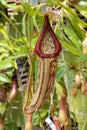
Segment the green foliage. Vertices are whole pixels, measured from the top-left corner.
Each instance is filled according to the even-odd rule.
[[[78,58],[78,62],[86,62],[87,60],[87,54],[83,54],[82,56]]]
[[[3,116],[6,111],[7,105],[7,103],[4,103],[0,102],[0,115],[2,115]]]
[[[58,70],[56,77],[57,80],[60,80],[68,70],[67,68],[60,68],[62,69]]]
[[[6,0],[2,0],[4,1],[0,0],[1,3],[5,6],[7,4]]]
[[[72,89],[75,85],[74,79],[75,77],[75,73],[79,70],[83,71],[84,67],[84,62],[86,62],[87,58],[87,54],[83,54],[82,47],[82,43],[85,37],[85,32],[86,32],[85,28],[87,28],[87,24],[84,20],[80,18],[75,10],[75,9],[79,11],[84,17],[85,18],[87,18],[87,3],[86,1],[82,1],[78,4],[73,6],[73,8],[67,4],[64,0],[47,0],[47,2],[37,5],[32,5],[27,2],[22,2],[22,4],[20,5],[11,4],[7,4],[6,0],[0,0],[1,5],[0,6],[1,7],[5,6],[7,8],[12,8],[14,11],[13,15],[10,18],[6,16],[5,12],[2,10],[0,10],[0,14],[1,14],[3,20],[2,21],[6,20],[5,25],[6,26],[3,26],[3,22],[1,23],[0,21],[0,84],[2,85],[6,83],[10,84],[11,82],[11,78],[15,69],[16,71],[18,68],[16,61],[19,58],[25,57],[29,57],[31,52],[33,51],[37,40],[41,32],[44,20],[44,12],[47,5],[47,4],[51,6],[54,5],[56,11],[59,7],[61,12],[60,17],[57,13],[59,19],[55,21],[55,16],[50,15],[50,21],[52,25],[52,22],[57,21],[55,27],[54,26],[55,33],[57,36],[62,46],[62,51],[60,55],[58,60],[59,60],[57,72],[56,79],[59,84],[59,85],[62,89],[66,84],[67,90]],[[40,113],[43,123],[44,121],[48,115],[48,111],[50,106],[50,99],[41,110]],[[36,56],[32,54],[32,59],[34,58],[33,63],[32,61],[33,70],[33,74],[36,82],[37,76],[37,58]],[[5,126],[5,130],[18,130],[18,128],[16,122],[10,122],[12,123],[7,122]],[[38,114],[36,113],[35,113],[33,118],[34,124],[38,126],[40,122],[40,118]],[[21,104],[24,98],[24,94],[21,98],[21,102],[19,98],[18,101],[20,101],[19,105],[20,104]],[[2,71],[4,70],[8,71],[6,76]],[[18,16],[14,16],[15,12],[18,13]],[[56,86],[56,94],[58,93],[58,89]],[[86,70],[83,75],[86,77]],[[53,100],[57,100],[57,99],[56,95]],[[6,108],[4,104],[4,112],[2,111],[4,113]],[[17,23],[21,23],[21,25],[17,25]],[[20,10],[22,10],[22,12],[20,15]],[[73,112],[71,116],[74,116]],[[13,103],[14,107],[15,103]],[[36,34],[33,33],[35,32]]]
[[[39,111],[39,114],[38,114],[38,112],[37,113],[34,113],[34,116],[33,116],[33,124],[34,124],[34,126],[41,126],[42,124],[41,123],[44,123],[45,120],[47,118],[49,112],[48,112],[49,106],[50,105],[49,102],[46,102],[46,104],[43,106],[43,108]],[[41,120],[40,120],[41,117]],[[39,114],[41,114],[39,115]],[[42,120],[42,122],[41,121]]]
[[[83,16],[87,18],[87,12],[86,14],[87,10],[87,1],[83,2],[83,1],[79,3],[81,4],[76,5],[76,7]]]
[[[0,84],[9,83],[11,82],[9,78],[7,78],[9,77],[4,74],[0,73]]]
[[[13,123],[6,124],[5,126],[5,130],[11,130],[9,129],[14,130],[18,130],[18,129],[17,125],[13,122]]]

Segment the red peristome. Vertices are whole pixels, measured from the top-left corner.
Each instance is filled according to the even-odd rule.
[[[61,50],[61,45],[54,32],[50,25],[48,17],[48,15],[45,15],[45,19],[43,28],[38,40],[36,44],[36,46],[34,52],[37,53],[38,56],[44,58],[53,58],[58,56]],[[47,30],[48,30],[53,39],[55,46],[55,52],[51,54],[43,54],[43,52],[41,52],[41,43],[44,37]]]

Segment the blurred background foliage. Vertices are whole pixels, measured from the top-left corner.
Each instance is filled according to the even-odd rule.
[[[0,88],[6,88],[8,93],[7,95],[9,94],[11,83],[12,76],[14,75],[14,71],[16,71],[18,76],[18,69],[17,59],[24,58],[28,57],[27,58],[26,63],[28,60],[29,55],[30,57],[30,51],[33,51],[37,40],[40,34],[44,21],[44,12],[48,11],[49,15],[50,22],[62,46],[62,51],[59,57],[58,65],[58,69],[56,77],[55,87],[54,91],[53,102],[57,104],[57,107],[55,111],[55,116],[56,114],[59,106],[59,100],[62,94],[62,89],[65,85],[66,86],[68,93],[68,101],[70,109],[70,110],[76,117],[76,119],[79,125],[79,130],[87,130],[87,99],[86,101],[87,96],[86,94],[84,95],[81,90],[76,87],[75,79],[75,75],[78,73],[80,75],[85,79],[87,78],[87,62],[86,64],[87,56],[87,51],[85,54],[83,51],[83,44],[82,44],[86,36],[87,26],[87,1],[85,0],[81,0],[78,2],[74,4],[75,3],[70,3],[69,0],[31,0],[29,4],[29,0],[22,0],[21,4],[18,5],[14,3],[9,4],[6,0],[0,0]],[[1,115],[5,118],[5,130],[11,129],[12,130],[19,130],[18,126],[19,127],[23,130],[26,118],[26,115],[23,114],[22,106],[23,107],[25,91],[26,87],[20,88],[21,81],[19,77],[18,84],[18,94],[16,98],[13,102],[9,104],[7,100],[8,96],[6,98],[6,101],[3,103],[1,103],[1,107],[0,114]],[[50,98],[40,111],[41,117],[43,121],[44,121],[49,114],[51,102]],[[36,81],[37,75],[37,58],[34,54],[34,61],[32,61],[34,72],[34,77]],[[33,119],[34,125],[37,125],[35,126],[41,125],[40,120],[37,113],[35,113]],[[8,14],[8,10],[9,8],[13,10],[11,15]],[[76,94],[75,98],[73,98],[73,88],[75,88],[74,91]],[[29,73],[29,67],[28,69],[28,75]],[[84,47],[87,48],[87,45]],[[25,66],[25,64],[22,65]],[[87,39],[86,42],[87,44]],[[21,75],[22,77],[22,72]],[[3,114],[2,112],[3,109]]]

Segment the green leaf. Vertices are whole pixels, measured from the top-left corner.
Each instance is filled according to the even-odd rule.
[[[10,79],[11,78],[15,69],[13,66],[12,68],[8,68],[7,71],[7,76],[8,74]]]
[[[21,57],[28,56],[28,51],[25,45],[21,46],[20,46],[16,48],[15,49],[17,54],[16,54],[13,56],[11,56],[12,59],[16,59]]]
[[[5,53],[3,52],[8,53],[10,52],[5,48],[0,46],[0,53]],[[1,55],[0,54],[0,56],[1,56]]]
[[[70,117],[71,115],[72,119],[74,119],[75,122],[76,120],[76,116],[74,112],[70,112]]]
[[[84,4],[79,4],[75,6],[83,16],[87,18],[87,12],[86,14],[87,10],[87,2],[84,2]]]
[[[41,118],[43,118],[47,116],[48,112],[43,110],[40,115],[41,115]]]
[[[18,130],[18,128],[16,124],[14,123],[12,123],[11,130]]]
[[[37,11],[35,10],[26,2],[27,3],[23,3],[22,5],[23,9],[27,12],[25,13],[29,13],[30,15],[31,16],[36,15],[34,14],[41,15],[42,15],[42,12],[41,11]]]
[[[25,37],[26,35],[26,24],[27,26],[26,22],[26,18],[27,14],[25,13],[22,20],[22,31],[24,35]]]
[[[64,9],[64,11],[70,20],[70,21],[78,23],[76,24],[83,28],[86,28],[87,27],[87,23],[86,23],[76,15],[76,16],[72,14],[69,12],[67,12],[69,11]]]
[[[10,55],[10,57],[3,59],[5,60],[0,61],[0,70],[9,68],[14,66],[14,61],[11,60],[15,57],[11,57]]]
[[[28,52],[25,46],[20,46],[22,47],[19,47],[15,49],[17,52],[15,55],[12,55],[7,58],[7,57],[3,60],[0,61],[0,71],[2,69],[6,69],[11,67],[15,67],[15,61],[13,60],[16,60],[18,58],[28,56]]]
[[[70,28],[72,27],[66,25],[62,23],[61,22],[62,27],[64,30],[64,31],[73,44],[78,48],[81,49],[81,42],[79,38],[73,29],[74,28]],[[73,34],[73,35],[72,36],[72,34]]]
[[[28,49],[28,44],[29,44],[27,40],[27,37],[20,37],[16,39],[14,39],[14,46],[16,46],[17,49],[19,47],[19,43],[22,47],[22,45],[26,46],[24,47]],[[14,48],[14,49],[15,49],[16,48]]]
[[[70,52],[75,55],[80,56],[81,56],[82,52],[81,54],[81,51],[80,51],[71,45],[70,45],[65,41],[62,42],[61,40],[61,42],[64,48],[65,48]]]
[[[5,39],[4,40],[0,40],[0,47],[5,47],[3,48],[7,51],[11,51],[12,53],[12,49],[11,48]],[[1,53],[1,48],[0,51]]]
[[[66,3],[62,2],[59,2],[59,0],[55,0],[57,1],[57,5],[61,5],[59,6],[63,7],[63,9],[67,11],[71,14],[75,16],[77,16],[77,15],[73,9],[69,7]]]
[[[52,5],[58,4],[54,1],[56,0],[47,0],[48,3]]]
[[[39,33],[37,36],[32,39],[31,44],[31,45],[34,50],[35,46],[35,45],[38,39],[39,35]]]
[[[13,122],[5,125],[5,130],[18,130],[18,129],[17,125]]]
[[[0,63],[0,70],[9,68],[15,66],[11,63],[8,63],[8,62],[7,58],[4,62]]]
[[[78,16],[72,8],[71,8],[67,5],[65,4],[67,3],[62,2],[58,2],[60,1],[56,0],[58,5],[61,5],[59,6],[63,7],[63,9],[67,16],[71,19],[73,18],[75,22],[76,20],[77,25],[80,25],[82,27],[87,27],[87,23],[86,23],[78,17]]]
[[[84,54],[77,59],[78,62],[86,62],[87,60],[87,53],[85,54]]]
[[[33,18],[33,23],[35,28],[39,31],[39,29],[36,19],[36,15],[34,15]]]
[[[31,16],[30,21],[30,37],[32,41],[33,38],[33,18]]]
[[[74,83],[75,77],[74,76],[74,72],[70,70],[69,72],[68,70],[67,77],[67,85],[68,89],[70,89],[75,86],[75,81]]]
[[[8,47],[10,48],[9,51],[10,49],[13,54],[13,48],[14,48],[12,43],[9,37],[9,36],[4,28],[0,28],[0,31],[4,36],[8,42]]]
[[[4,40],[6,39],[2,40],[0,38],[0,46],[7,47],[8,45],[8,43]]]
[[[72,25],[76,33],[81,41],[82,42],[83,41],[85,36],[85,32],[81,29],[81,26],[80,28],[78,24],[77,26],[77,22],[73,19],[71,22]]]
[[[77,24],[78,23],[76,19],[76,15],[74,18],[74,15],[70,14],[68,11],[65,11],[67,18],[68,16],[68,20],[67,23],[68,21],[70,25],[71,23],[72,29],[74,29],[77,35],[82,42],[85,36],[85,32],[80,28],[83,28],[79,26],[81,25]],[[83,21],[82,20],[82,22],[83,22]],[[86,24],[86,26],[87,26],[87,25]]]
[[[13,13],[17,12],[24,9],[23,8],[21,5],[17,5],[14,3],[10,3],[9,5],[9,3],[5,6],[8,8],[10,8],[14,10]]]
[[[0,0],[0,1],[4,6],[7,5],[7,1],[5,0]]]
[[[9,56],[9,53],[5,51],[6,52],[3,52],[0,56],[0,62],[3,62],[1,61]]]
[[[0,74],[0,82],[5,83],[10,83],[11,82],[9,78],[7,78],[9,77],[1,73]]]
[[[0,102],[0,115],[4,115],[6,111],[7,107],[7,102],[4,103]]]
[[[67,68],[61,68],[57,73],[56,77],[58,81],[59,80],[64,76],[64,75],[67,71]]]
[[[83,55],[82,54],[81,50],[77,49],[74,45],[73,47],[73,43],[72,45],[71,42],[66,38],[68,37],[64,37],[66,36],[60,31],[61,32],[57,32],[58,37],[60,40],[60,42],[64,48],[65,48],[70,52],[75,55],[79,56]]]

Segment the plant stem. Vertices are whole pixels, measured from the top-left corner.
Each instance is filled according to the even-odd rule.
[[[43,130],[45,130],[42,119],[39,111],[38,112],[38,117],[39,115],[41,125]]]
[[[31,88],[33,81],[33,70],[32,63],[32,59],[31,55],[32,57],[31,52],[31,44],[30,31],[30,13],[28,13],[27,20],[27,37],[29,44],[29,48],[28,52],[29,52],[28,58],[28,62],[30,66],[29,70],[30,69],[29,79],[27,85],[26,97],[24,107],[24,111],[26,114],[26,110],[27,106],[30,104],[31,96],[31,92],[32,94],[31,89]],[[28,0],[29,6],[29,10],[30,10],[30,0]],[[29,12],[30,12],[30,11],[29,11]]]
[[[28,77],[31,77],[31,84],[33,84],[33,71],[32,60],[31,47],[31,42],[30,29],[30,0],[28,0],[29,6],[29,11],[27,19],[27,36],[29,44],[29,60],[28,61],[30,65],[30,76]],[[32,93],[33,93],[33,92],[32,91]]]
[[[27,24],[27,36],[29,44],[29,53],[30,55],[31,48],[31,44],[30,31],[30,14],[28,12]]]
[[[28,0],[29,6],[29,11],[27,19],[27,36],[29,44],[29,55],[31,51],[31,43],[30,30],[30,0]]]
[[[68,88],[68,83],[67,85],[68,78],[66,72],[64,75],[64,80],[66,88],[66,93],[67,91],[66,95],[67,94],[68,101],[71,107],[72,107],[70,97],[70,95],[68,91],[67,92]],[[64,51],[62,49],[62,58],[65,63]]]

